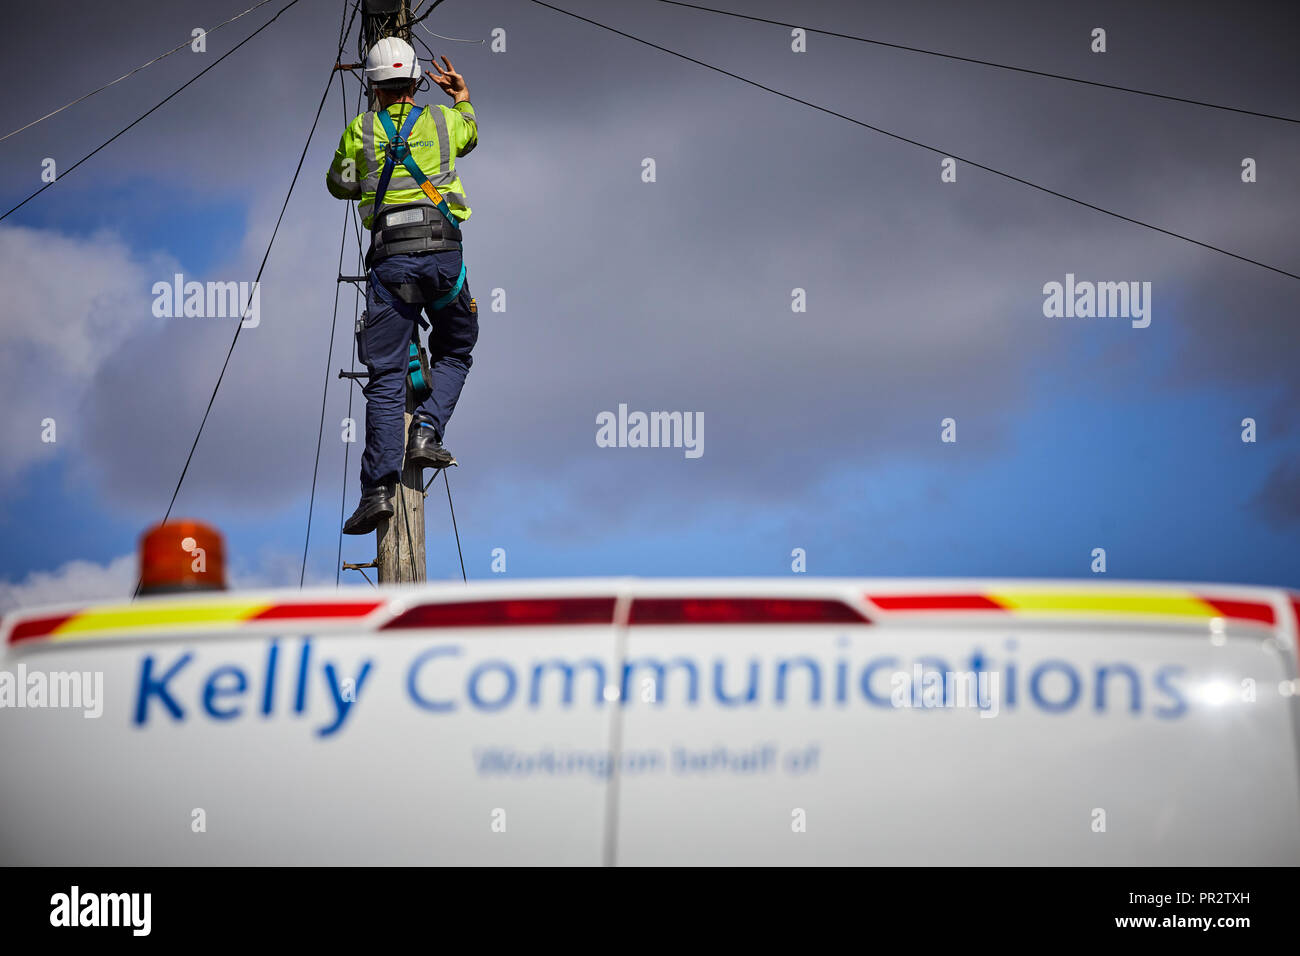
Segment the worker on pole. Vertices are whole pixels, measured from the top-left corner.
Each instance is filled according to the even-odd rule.
[[[471,352],[478,338],[477,308],[465,278],[460,226],[471,214],[455,162],[477,145],[477,125],[466,82],[445,55],[426,75],[453,99],[452,106],[417,106],[413,99],[421,83],[420,65],[410,44],[396,36],[379,39],[366,55],[365,76],[376,96],[376,110],[360,115],[347,126],[327,176],[327,188],[335,198],[358,201],[363,222],[371,232],[365,312],[356,325],[358,356],[367,369],[365,447],[361,467],[362,500],[342,530],[348,534],[367,534],[393,514],[396,489],[405,462],[440,469],[455,462],[441,442],[472,362]],[[413,414],[409,439],[404,443],[407,376],[413,357],[418,369],[418,329],[428,327],[429,379],[426,393]]]

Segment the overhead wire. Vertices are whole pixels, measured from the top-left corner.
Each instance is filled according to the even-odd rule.
[[[334,341],[337,329],[338,309],[341,282],[336,282],[333,308],[331,314],[330,333],[321,403],[319,427],[312,478],[301,572],[300,573],[300,588],[304,585],[314,506],[314,500],[319,470],[325,420],[326,404],[328,393]],[[343,259],[348,236],[348,221],[350,217],[350,210],[345,207],[338,259],[338,272],[342,274]]]
[[[317,443],[315,453],[300,579],[300,588],[304,587],[314,508],[314,500],[318,477],[322,445],[334,341],[336,335],[341,282],[336,281],[334,301],[331,316],[330,333],[322,394]],[[345,204],[338,258],[338,275],[342,274],[343,261],[348,235],[348,225],[351,214],[350,203]],[[340,29],[339,45],[340,55],[345,41],[344,25],[347,21],[347,7],[350,0],[344,0]],[[339,72],[339,84],[346,122],[346,86],[341,72]]]
[[[485,43],[485,40],[481,38],[477,39],[469,39],[444,36],[436,33],[430,30],[421,22],[419,25],[423,31],[436,38],[451,42],[479,44]]]
[[[148,110],[70,166],[60,174],[59,179],[63,179],[70,173],[164,105],[200,78],[213,69],[277,20],[286,11],[297,4],[300,0],[290,0],[274,16],[252,33]],[[0,215],[0,222],[49,188],[54,185],[54,180],[46,183],[18,203]]]
[[[449,505],[449,509],[453,526],[462,575],[463,581],[467,584],[467,578],[455,514],[449,485],[448,468],[442,468],[446,488]]]
[[[734,79],[761,90],[891,138],[959,162],[1103,214],[1162,234],[1299,281],[1299,274],[1115,211],[964,157],[956,153],[935,147],[766,85],[754,80],[589,18],[540,0],[529,0],[535,4]]]
[[[744,20],[806,31],[812,33],[963,62],[1154,98],[1296,124],[1300,124],[1300,118],[1281,115],[1204,101],[1038,70],[981,59],[940,52],[868,37],[823,29],[684,2],[680,0],[656,0],[658,2],[680,7]]]
[[[199,37],[191,37],[165,52],[117,78],[10,132],[0,137],[1,142],[40,123],[85,100],[121,82],[183,48],[192,45]],[[200,36],[205,37],[267,4],[273,0],[260,0],[262,1],[226,20],[209,30],[204,30]]]

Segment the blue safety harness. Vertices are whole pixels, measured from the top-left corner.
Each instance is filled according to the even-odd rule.
[[[392,118],[385,108],[376,112],[389,140],[385,147],[385,160],[378,183],[374,205],[376,218],[380,215],[383,200],[393,171],[397,162],[401,162],[421,189],[450,224],[458,229],[461,223],[451,211],[445,199],[419,167],[409,149],[409,138],[419,117],[424,111],[412,109],[399,132]],[[438,311],[456,299],[464,285],[467,271],[462,257],[462,265],[456,281],[447,293],[428,305],[429,311]]]

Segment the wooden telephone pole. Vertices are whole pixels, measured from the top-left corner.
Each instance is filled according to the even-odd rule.
[[[376,565],[379,583],[415,583],[427,580],[425,544],[425,519],[423,469],[419,466],[405,465],[394,503],[395,512],[392,518],[381,523],[377,529]],[[366,51],[384,36],[397,36],[411,43],[410,29],[411,15],[409,0],[363,0],[362,34]],[[408,381],[404,431],[409,434],[413,412],[418,403]],[[375,94],[370,90],[369,110],[377,109]]]

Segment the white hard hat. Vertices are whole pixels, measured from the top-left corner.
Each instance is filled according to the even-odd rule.
[[[379,39],[370,49],[366,59],[364,72],[368,82],[372,84],[385,84],[391,81],[414,80],[420,77],[419,63],[413,48],[409,43],[399,37],[391,36]]]

